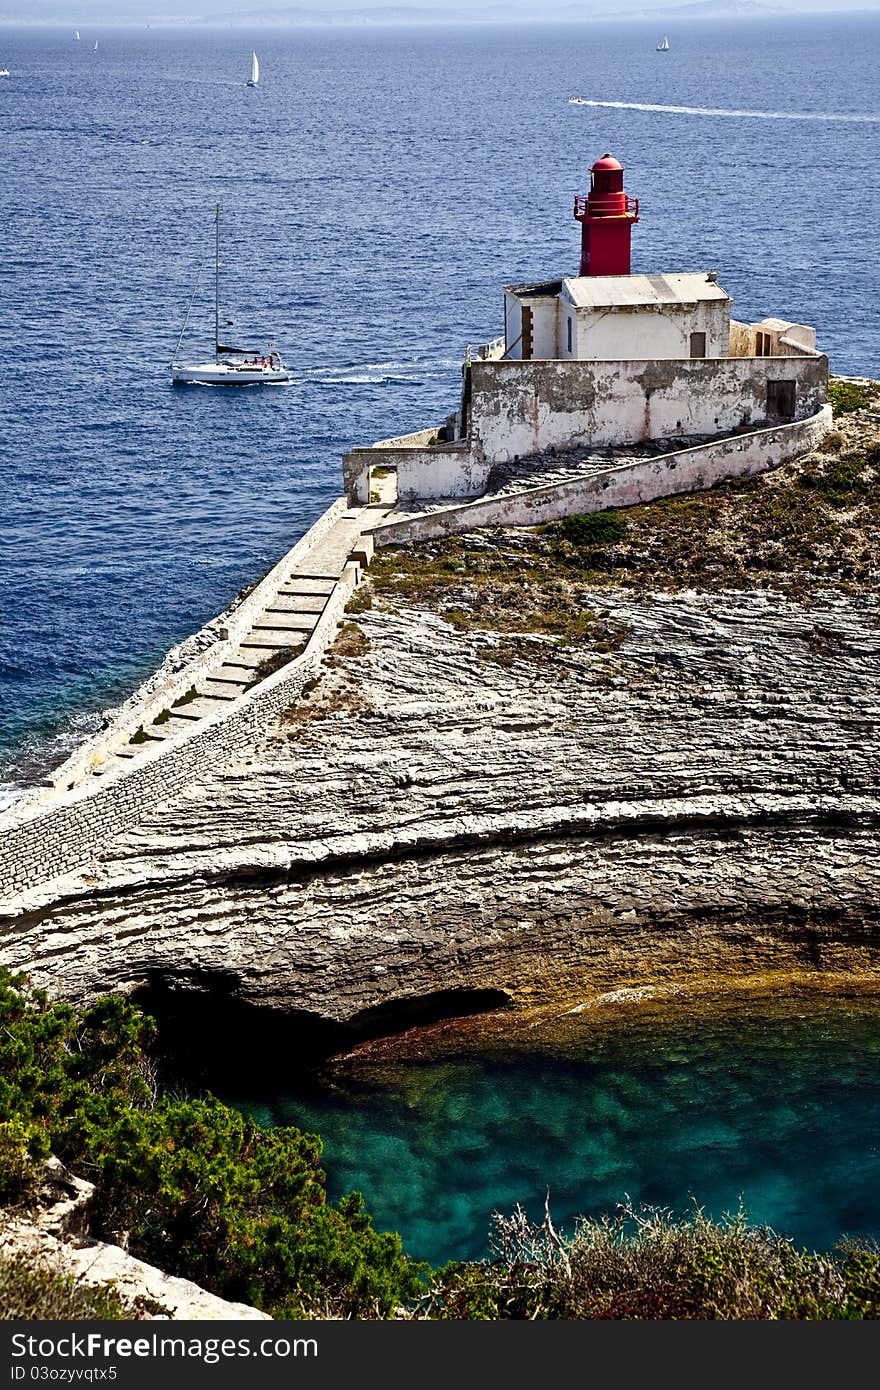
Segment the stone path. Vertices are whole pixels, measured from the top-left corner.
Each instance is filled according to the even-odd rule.
[[[120,761],[130,764],[151,746],[176,738],[185,726],[193,726],[231,707],[246,691],[305,649],[346,565],[356,552],[364,530],[386,516],[380,507],[357,507],[344,513],[299,565],[295,565],[239,643],[220,666],[196,682],[189,693],[160,714],[159,719],[143,726],[140,739],[113,754],[103,767],[102,774],[119,766]]]

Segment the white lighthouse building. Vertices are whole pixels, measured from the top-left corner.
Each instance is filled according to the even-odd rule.
[[[343,463],[347,493],[361,502],[370,501],[372,469],[392,470],[400,499],[475,499],[485,494],[494,466],[541,454],[652,445],[670,457],[717,440],[718,467],[670,468],[667,491],[688,490],[678,484],[693,474],[705,487],[718,477],[775,466],[826,429],[827,358],[816,350],[814,328],[777,318],[746,324],[731,318],[731,300],[713,270],[631,273],[631,231],[640,218],[639,202],[623,190],[624,167],[608,153],[592,166],[589,193],[575,197],[574,216],[582,226],[579,274],[504,287],[504,332],[494,341],[466,350],[459,408],[440,426],[349,453]],[[751,445],[729,442],[754,434]]]

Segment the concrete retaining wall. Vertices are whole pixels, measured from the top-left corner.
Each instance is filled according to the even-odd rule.
[[[480,528],[500,526],[533,526],[570,515],[633,505],[670,495],[705,489],[727,479],[759,473],[778,466],[814,448],[831,426],[831,406],[822,406],[811,418],[730,438],[610,469],[594,475],[496,497],[488,497],[463,506],[449,508],[377,527],[371,532],[377,546],[432,539]]]
[[[357,582],[358,566],[351,563],[345,570],[316,627],[305,652],[241,697],[232,713],[219,712],[178,741],[146,750],[133,768],[110,773],[96,786],[89,784],[74,791],[50,809],[38,808],[3,833],[0,843],[0,899],[8,899],[49,878],[83,867],[100,855],[102,845],[193,780],[204,768],[251,748],[272,718],[298,698],[306,681],[316,676],[325,650],[335,636],[347,602]]]
[[[430,426],[407,434],[377,441],[371,447],[375,449],[384,448],[398,448],[426,446],[432,438],[436,438],[439,427]]]
[[[634,443],[682,435],[717,434],[768,421],[768,382],[791,381],[795,383],[795,420],[813,415],[826,399],[827,363],[826,357],[788,357],[591,361],[475,362],[471,368],[470,438],[473,457],[502,462],[556,448]],[[417,495],[428,496],[432,493],[423,485]]]

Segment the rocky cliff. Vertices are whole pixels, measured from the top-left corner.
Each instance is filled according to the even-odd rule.
[[[865,412],[847,418],[823,454],[760,479],[629,513],[626,534],[598,534],[583,553],[563,533],[495,533],[384,556],[376,565],[372,607],[364,600],[326,659],[320,681],[268,727],[246,756],[212,769],[108,843],[88,872],[37,887],[2,922],[2,961],[28,970],[36,982],[75,999],[122,987],[210,998],[220,1013],[249,1002],[291,1017],[373,1028],[391,1026],[416,1005],[439,1011],[509,1001],[520,1008],[632,986],[822,973],[865,979],[878,973],[880,606],[872,586],[877,569],[876,422]]]

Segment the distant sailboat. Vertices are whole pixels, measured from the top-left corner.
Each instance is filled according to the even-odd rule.
[[[94,46],[93,52],[97,52],[98,50],[98,42],[96,39]]]
[[[75,41],[80,41],[80,34],[77,28],[74,35]]]
[[[259,65],[256,53],[252,51],[251,75],[246,84],[250,87],[256,87],[259,80]]]
[[[668,37],[664,36],[661,42],[657,44],[657,51],[668,51],[670,48]]]

